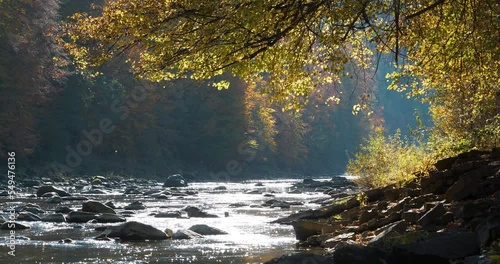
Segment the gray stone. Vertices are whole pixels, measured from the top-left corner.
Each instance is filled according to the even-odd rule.
[[[116,214],[116,213],[113,209],[106,205],[96,201],[94,201],[90,200],[92,201],[87,201],[82,204],[82,211],[86,212],[90,212],[104,214],[102,213],[112,214]]]
[[[37,215],[34,214],[30,212],[21,212],[17,217],[17,219],[15,220],[22,221],[41,221],[41,218]]]
[[[436,205],[421,217],[418,221],[418,222],[422,227],[426,227],[436,222],[436,220],[446,213],[446,208],[445,210],[443,203],[439,203]]]
[[[134,221],[121,224],[117,226],[110,227],[105,230],[101,236],[110,237],[117,237],[124,241],[131,240],[164,240],[169,238],[166,233],[152,226]]]
[[[177,240],[185,239],[189,239],[202,238],[203,236],[193,231],[189,230],[179,230],[172,235],[172,239]]]
[[[187,207],[183,209],[188,215],[188,217],[192,217],[209,218],[217,218],[218,216],[211,214],[209,214],[196,207],[192,206],[187,206]]]
[[[153,217],[160,218],[180,218],[182,217],[181,213],[177,211],[172,211],[174,212],[162,212],[158,213]]]
[[[41,220],[45,222],[66,222],[66,220],[65,216],[61,213],[54,213],[56,214],[51,214],[43,217]]]
[[[194,225],[189,228],[188,230],[190,230],[201,235],[221,235],[228,234],[228,233],[220,229],[203,224],[197,224],[199,225]]]
[[[98,223],[110,223],[125,222],[126,220],[126,218],[122,216],[116,214],[112,214],[104,213],[106,214],[99,215],[96,219]]]
[[[97,218],[97,216],[95,213],[87,212],[71,211],[67,216],[67,222],[80,223],[85,223],[89,221]]]
[[[69,196],[71,196],[71,194],[70,194],[64,190],[53,186],[41,186],[37,191],[37,196],[40,197],[44,194],[46,193],[53,192],[57,193],[60,197]]]
[[[179,174],[175,174],[168,177],[163,186],[166,187],[184,187],[188,186],[188,184],[186,180]]]
[[[6,221],[8,222],[4,222],[0,227],[0,230],[21,230],[28,229],[31,227],[27,225],[26,225],[16,222]]]
[[[142,210],[146,208],[145,205],[138,201],[136,201],[124,207],[125,210]]]

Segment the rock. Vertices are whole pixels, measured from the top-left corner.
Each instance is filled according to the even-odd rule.
[[[125,195],[130,194],[142,194],[141,190],[140,192],[136,187],[127,187],[124,192],[123,194]]]
[[[437,223],[444,226],[453,221],[454,221],[454,214],[450,212],[446,212],[445,214],[438,219],[437,218]]]
[[[377,209],[373,209],[369,210],[363,210],[360,214],[358,219],[359,223],[360,224],[364,223],[371,219],[376,218],[377,218],[379,213]]]
[[[217,218],[218,216],[211,214],[209,214],[196,207],[192,206],[187,206],[187,207],[183,209],[188,215],[188,217],[193,217],[210,218]]]
[[[102,235],[106,237],[117,237],[124,241],[137,240],[164,240],[169,238],[166,233],[152,226],[134,221],[121,224],[117,226],[110,227],[105,230]]]
[[[112,209],[117,209],[116,205],[111,201],[109,201],[104,204],[105,205],[111,208]]]
[[[473,256],[470,256],[465,258],[464,260],[464,264],[494,264],[495,262],[486,255],[477,255]]]
[[[55,192],[46,192],[48,193],[44,193],[44,194],[40,196],[43,197],[47,198],[56,197],[61,197]]]
[[[64,201],[85,201],[90,199],[84,196],[65,196],[67,197],[62,197],[60,198]]]
[[[272,203],[270,207],[272,208],[279,207],[279,208],[284,209],[290,208],[290,204],[286,202],[282,201],[275,201],[277,202]]]
[[[53,192],[57,193],[60,197],[71,196],[69,193],[59,188],[57,188],[53,186],[41,186],[37,191],[37,196],[40,197],[44,194],[46,193]]]
[[[441,171],[444,170],[451,169],[453,164],[455,163],[458,158],[456,157],[449,157],[451,158],[447,158],[437,161],[435,165],[436,169]]]
[[[228,207],[232,207],[235,208],[248,206],[248,204],[242,203],[233,203],[228,205],[230,206]]]
[[[436,220],[446,213],[446,209],[444,207],[442,203],[439,203],[436,205],[421,217],[417,222],[424,228],[436,222]]]
[[[179,230],[172,235],[172,239],[176,240],[185,239],[189,239],[202,238],[203,236],[193,231],[189,230]]]
[[[469,220],[475,217],[484,215],[489,207],[491,207],[495,202],[491,199],[481,199],[477,200],[465,202],[458,212],[458,218],[462,218],[465,220]]]
[[[333,257],[333,261],[328,263],[345,264],[370,264],[389,263],[393,263],[391,260],[390,254],[384,251],[372,247],[357,245],[346,243],[339,243],[334,250]]]
[[[329,233],[335,231],[336,229],[334,226],[323,223],[321,223],[314,221],[301,220],[299,221],[293,222],[292,225],[294,229],[296,237],[297,240],[301,241],[305,241],[308,237],[324,233]]]
[[[471,232],[456,232],[454,233],[436,233],[435,237],[425,240],[402,245],[395,246],[396,252],[400,255],[413,256],[417,255],[424,256],[432,256],[441,258],[446,260],[455,259],[462,259],[468,256],[479,254],[479,244],[475,234]],[[449,262],[441,262],[445,264]]]
[[[386,249],[386,247],[385,242],[389,239],[395,236],[403,235],[406,231],[407,227],[407,223],[403,220],[396,222],[382,228],[382,231],[374,238],[369,242],[369,245],[375,247],[382,249]]]
[[[83,203],[82,207],[82,211],[86,212],[90,212],[102,214],[104,213],[111,214],[116,214],[116,212],[111,208],[110,207],[99,202],[90,200]]]
[[[59,244],[64,244],[62,243],[66,244],[69,244],[75,242],[70,238],[66,238],[58,241]]]
[[[22,221],[41,221],[41,218],[37,215],[30,212],[21,212],[17,217],[17,219],[15,220]]]
[[[285,255],[278,258],[273,259],[266,262],[263,264],[332,264],[333,262],[333,257],[331,256],[326,256],[308,253],[299,253],[297,254],[289,255]]]
[[[22,223],[8,221],[6,222],[5,222],[0,226],[0,230],[20,230],[29,229],[30,227],[31,226],[20,224]]]
[[[175,174],[168,177],[163,186],[166,187],[184,187],[188,186],[187,181],[179,174]]]
[[[181,218],[182,216],[180,212],[176,211],[172,212],[161,212],[155,215],[154,217],[159,218]]]
[[[188,230],[190,230],[201,235],[221,235],[228,234],[228,233],[220,229],[208,226],[209,225],[201,224],[197,224],[199,225],[194,225],[189,228]]]
[[[51,214],[43,217],[41,220],[45,222],[66,222],[66,220],[65,216],[61,213],[54,213],[56,214]]]
[[[407,223],[412,224],[416,224],[421,217],[422,217],[423,213],[410,210],[402,213],[402,219],[406,221]]]
[[[166,200],[170,198],[171,197],[165,194],[158,194],[153,196],[155,197],[153,198],[157,199]]]
[[[104,194],[102,195],[109,194],[108,192],[100,189],[93,189],[86,191],[80,193],[84,194],[95,194],[99,195]]]
[[[45,200],[44,203],[51,204],[58,204],[63,202],[61,201],[63,201],[61,197],[57,196],[53,197],[50,197]]]
[[[37,206],[37,207],[26,206],[20,210],[22,211],[20,212],[30,212],[36,214],[42,214],[46,212]]]
[[[500,215],[496,214],[497,215],[492,215],[486,218],[486,220],[482,223],[478,225],[477,230],[478,239],[481,247],[484,247],[489,245],[494,241],[495,241],[500,238]]]
[[[260,182],[258,182],[253,186],[260,187],[264,186],[264,184]]]
[[[72,211],[69,207],[65,206],[61,206],[54,209],[55,214],[56,213],[60,213],[67,214],[71,212]]]
[[[262,194],[262,191],[260,190],[249,190],[251,191],[246,191],[245,194]]]
[[[96,218],[96,219],[98,223],[110,223],[125,222],[126,220],[126,218],[122,216],[114,214],[105,213],[100,215]]]
[[[146,209],[145,205],[140,202],[141,201],[136,201],[124,207],[125,210],[141,210]]]
[[[421,182],[422,194],[427,194],[431,193],[436,194],[442,194],[457,180],[457,176],[450,170],[446,170],[442,171],[435,171],[430,173],[428,177],[422,177]]]
[[[219,191],[227,190],[227,187],[223,186],[217,186],[219,187],[215,187],[214,190]]]
[[[347,232],[349,233],[344,233],[336,236],[332,238],[329,238],[321,242],[321,247],[324,248],[333,248],[341,242],[345,242],[354,238],[355,234],[354,232]]]
[[[275,197],[275,195],[274,194],[266,193],[268,194],[264,194],[264,197]]]
[[[89,212],[85,212],[73,211],[67,215],[67,222],[80,223],[85,223],[89,221],[97,218],[97,215],[93,213]]]

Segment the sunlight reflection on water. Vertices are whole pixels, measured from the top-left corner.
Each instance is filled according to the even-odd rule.
[[[256,181],[241,183],[193,183],[186,189],[198,191],[198,195],[181,198],[173,197],[167,200],[158,200],[140,195],[121,196],[122,190],[114,190],[110,195],[84,195],[102,202],[113,200],[116,206],[124,206],[133,201],[142,201],[146,206],[146,210],[138,210],[132,217],[127,217],[127,221],[137,221],[151,225],[162,230],[168,228],[173,230],[186,229],[195,224],[205,224],[225,230],[229,235],[210,236],[191,240],[184,240],[124,243],[109,241],[97,241],[92,238],[100,234],[93,229],[104,224],[85,224],[30,222],[32,229],[25,231],[19,231],[16,235],[30,237],[28,241],[18,241],[16,259],[24,263],[229,263],[259,263],[269,259],[295,250],[295,237],[291,226],[272,224],[268,223],[279,217],[285,216],[302,209],[315,208],[319,205],[306,203],[327,196],[320,193],[307,193],[293,194],[288,193],[294,180],[262,180],[263,186],[255,186]],[[218,218],[154,218],[150,213],[180,210],[188,205],[196,206],[211,214],[221,216]],[[249,204],[257,206],[271,199],[305,203],[286,209],[262,207],[250,208]],[[68,201],[63,204],[76,209],[81,208],[81,201]],[[244,194],[250,190],[259,190],[263,193],[273,193],[274,197],[265,197],[261,194]],[[59,239],[70,238],[75,241],[70,244],[60,244]],[[45,209],[55,208],[42,203],[37,198],[31,198]],[[0,257],[0,263],[9,263],[9,257],[4,254]],[[228,205],[241,202],[247,206],[234,208]],[[222,185],[226,187],[226,191],[214,191],[214,188]],[[151,186],[150,187],[164,189],[160,186]],[[230,215],[224,218],[226,212]]]

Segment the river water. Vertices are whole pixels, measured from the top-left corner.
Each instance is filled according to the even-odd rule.
[[[255,186],[256,180],[242,183],[192,183],[189,187],[181,189],[197,191],[197,195],[160,200],[140,195],[122,195],[123,189],[111,190],[111,193],[102,195],[83,195],[91,199],[103,202],[113,201],[116,206],[122,207],[134,201],[141,201],[147,208],[136,212],[133,216],[127,217],[127,221],[136,221],[151,225],[161,230],[168,228],[173,230],[186,229],[195,224],[205,224],[227,231],[227,235],[210,236],[189,240],[175,240],[136,242],[99,241],[93,238],[102,233],[94,230],[98,226],[110,224],[91,224],[32,222],[20,222],[30,225],[32,229],[15,231],[17,236],[22,238],[16,240],[16,257],[7,255],[6,239],[9,235],[8,231],[0,231],[2,242],[0,263],[261,263],[278,256],[300,250],[295,247],[296,242],[292,226],[273,224],[269,222],[278,218],[300,210],[319,207],[319,204],[309,202],[329,196],[315,192],[289,193],[293,183],[300,180],[261,180],[262,186]],[[189,205],[198,207],[209,213],[218,215],[220,218],[156,218],[150,215],[152,212],[180,210]],[[48,213],[58,205],[43,204],[43,199],[21,194],[13,203],[2,197],[1,201],[2,209],[15,205],[29,202],[38,204]],[[302,202],[304,205],[295,205],[288,209],[262,207],[258,206],[271,199],[284,200],[290,202]],[[82,201],[64,201],[62,205],[68,206],[74,210],[81,209]],[[247,206],[235,208],[228,205],[241,202]],[[260,190],[263,194],[244,194],[250,190]],[[60,239],[71,238],[73,243],[59,243]],[[222,185],[226,187],[226,191],[215,191],[214,188]],[[274,197],[265,197],[264,193],[273,193]],[[159,185],[146,188],[163,188]],[[8,217],[5,211],[4,217]],[[224,216],[227,211],[228,217]]]

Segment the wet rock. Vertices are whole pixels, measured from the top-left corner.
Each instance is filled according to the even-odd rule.
[[[66,222],[66,220],[65,216],[61,213],[54,213],[56,214],[51,214],[43,217],[41,220],[45,222]]]
[[[17,220],[20,221],[41,221],[41,218],[37,215],[30,212],[22,212],[17,216]]]
[[[333,262],[333,257],[331,256],[326,256],[308,253],[298,253],[300,254],[286,255],[282,256],[278,258],[273,259],[266,262],[263,264],[303,264],[332,264]]]
[[[164,194],[158,194],[153,196],[155,197],[153,198],[161,200],[166,200],[170,198],[171,196]]]
[[[176,211],[172,212],[162,212],[158,213],[153,217],[160,218],[181,218],[182,216],[180,212]]]
[[[177,240],[185,239],[189,239],[202,238],[203,236],[193,231],[189,230],[179,230],[172,235],[172,239]]]
[[[290,204],[284,201],[277,201],[273,203],[272,203],[270,207],[273,208],[278,207],[282,209],[285,209],[290,208]]]
[[[63,201],[61,197],[57,196],[53,197],[50,197],[45,200],[44,199],[44,203],[51,204],[58,204],[63,202],[61,201]]]
[[[89,198],[84,196],[68,196],[64,197],[62,197],[60,198],[64,201],[84,201],[89,200]]]
[[[105,205],[113,209],[117,209],[116,205],[112,202],[114,201],[109,201],[104,204]]]
[[[109,214],[116,214],[116,213],[113,209],[106,205],[96,201],[94,201],[90,200],[92,201],[87,201],[82,204],[82,211],[87,212],[97,213],[102,214],[106,213]]]
[[[439,203],[436,205],[421,217],[418,221],[419,224],[424,228],[436,222],[437,218],[438,219],[446,213],[446,208],[445,210],[443,203]]]
[[[110,223],[125,222],[126,220],[126,218],[122,216],[114,214],[105,213],[98,216],[95,220],[97,220],[98,223]]]
[[[136,201],[124,207],[125,210],[141,210],[146,209],[146,207],[143,203],[139,201]]]
[[[199,225],[194,225],[189,228],[188,230],[190,230],[201,235],[221,235],[228,234],[228,233],[220,229],[203,224],[197,224]]]
[[[100,189],[93,189],[86,191],[80,193],[85,194],[93,194],[102,195],[109,194],[108,192]]]
[[[264,197],[275,197],[275,195],[273,194],[268,193],[264,194]]]
[[[36,214],[41,214],[45,213],[45,211],[41,209],[41,208],[37,206],[36,207],[32,206],[34,207],[28,206],[26,206],[21,209],[21,212],[30,212]]]
[[[228,205],[230,206],[228,207],[232,207],[235,208],[248,206],[248,204],[242,203],[233,203]]]
[[[130,194],[142,194],[142,192],[135,187],[127,187],[124,192],[123,194],[125,195]]]
[[[55,192],[49,192],[45,193],[39,197],[51,198],[52,197],[61,197]]]
[[[46,193],[53,192],[57,193],[60,197],[70,196],[72,195],[62,189],[52,186],[48,185],[50,186],[41,186],[37,191],[37,196],[40,197],[44,194]]]
[[[179,174],[175,174],[168,177],[163,186],[166,187],[184,187],[188,186],[188,184],[184,177]]]
[[[222,191],[227,190],[227,187],[225,186],[218,186],[213,189],[217,191]]]
[[[193,217],[210,218],[217,218],[218,216],[211,214],[209,214],[196,207],[192,206],[187,206],[187,207],[183,209],[188,215],[188,217]]]
[[[27,225],[26,225],[16,222],[6,221],[8,222],[4,222],[0,227],[0,230],[21,230],[28,229],[31,227]]]
[[[261,182],[257,182],[254,186],[259,187],[261,187],[265,185]]]
[[[110,227],[105,230],[101,236],[108,237],[117,237],[124,241],[137,240],[164,240],[169,238],[166,233],[152,226],[134,221],[121,224],[117,226]]]
[[[71,212],[72,211],[69,207],[65,206],[61,206],[54,209],[55,214],[56,213],[61,213],[66,214]]]
[[[64,238],[66,239],[59,240],[58,243],[61,244],[70,244],[74,242],[71,238]]]
[[[245,194],[262,194],[262,191],[260,190],[249,190],[251,191],[246,191]]]
[[[67,216],[67,222],[78,223],[85,223],[89,221],[97,218],[97,216],[95,213],[87,212],[71,211]]]
[[[479,254],[479,244],[475,234],[471,232],[456,232],[454,233],[436,233],[435,237],[429,239],[408,244],[395,246],[396,251],[400,255],[413,256],[417,255],[424,256],[432,256],[441,258],[446,260],[455,259],[462,259],[468,256]]]

